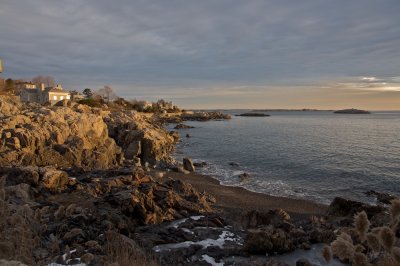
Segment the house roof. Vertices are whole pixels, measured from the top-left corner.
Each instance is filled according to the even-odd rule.
[[[62,93],[69,94],[69,93],[63,90],[56,87],[48,87],[43,91],[47,92]]]

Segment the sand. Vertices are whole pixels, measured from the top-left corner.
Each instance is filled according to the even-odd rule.
[[[240,187],[225,186],[220,185],[219,181],[209,176],[194,173],[188,174],[169,172],[167,176],[187,182],[193,185],[198,191],[210,194],[216,198],[216,202],[213,207],[229,216],[234,216],[247,211],[252,210],[267,211],[273,209],[281,208],[290,214],[292,218],[305,218],[314,215],[323,215],[326,211],[328,206],[305,200],[283,197],[272,196],[260,193],[252,192]]]

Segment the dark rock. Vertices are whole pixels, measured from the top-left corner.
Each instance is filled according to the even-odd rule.
[[[88,264],[89,265],[94,259],[96,257],[92,254],[90,253],[86,253],[80,257],[80,260],[86,264]]]
[[[245,113],[236,115],[234,116],[252,117],[269,117],[270,115],[262,113]]]
[[[229,165],[235,167],[239,167],[239,164],[235,162],[230,162]]]
[[[254,230],[249,231],[244,247],[246,251],[250,254],[260,254],[265,255],[266,253],[271,254],[278,253],[282,253],[294,250],[295,246],[292,242],[292,240],[286,232],[281,229],[268,228],[264,229]]]
[[[141,152],[141,142],[137,140],[138,141],[132,141],[125,150],[124,156],[128,159],[133,159],[135,157],[139,156]]]
[[[190,174],[190,171],[189,171],[185,169],[181,166],[176,167],[172,168],[173,171],[180,173],[186,174]]]
[[[180,117],[182,120],[187,121],[203,121],[216,120],[220,120],[231,119],[231,116],[220,112],[195,112],[193,113],[183,113]]]
[[[296,261],[296,266],[313,266],[313,264],[306,259],[304,258],[300,259]]]
[[[193,128],[195,127],[191,126],[180,123],[180,124],[177,125],[173,128],[176,129],[188,129]]]
[[[6,181],[6,185],[16,185],[22,183],[31,184],[29,185],[35,186],[39,184],[39,171],[38,167],[31,166],[28,166],[24,167],[4,167],[0,168],[0,173],[1,175],[5,175],[7,176]]]
[[[202,162],[198,163],[194,163],[192,164],[196,167],[201,167],[199,168],[203,167],[206,167],[208,165],[207,162]]]
[[[239,178],[241,182],[244,182],[248,180],[248,178],[249,180],[251,176],[247,173],[243,173],[239,175]]]
[[[334,111],[335,114],[370,114],[370,112],[368,111],[356,109],[352,108],[353,109],[346,109]]]
[[[383,193],[377,192],[373,190],[371,190],[364,193],[368,196],[375,196],[379,202],[386,204],[391,204],[391,201],[397,198],[397,197],[388,193]]]
[[[192,136],[190,134],[186,134],[186,138],[190,138]]]
[[[340,197],[336,197],[329,206],[327,214],[331,216],[341,217],[348,216],[352,217],[355,214],[359,212],[364,211],[366,212],[369,218],[382,212],[385,211],[385,208],[381,206],[374,206],[367,204],[355,201],[345,199]]]
[[[250,211],[242,215],[241,222],[245,229],[246,228],[257,228],[261,226],[273,225],[274,227],[278,227],[283,225],[286,222],[290,222],[290,217],[288,213],[281,209],[274,209],[276,210],[271,210],[267,212],[262,212],[255,210]]]
[[[188,171],[193,172],[195,171],[195,166],[193,164],[192,160],[189,158],[183,158],[183,168]]]

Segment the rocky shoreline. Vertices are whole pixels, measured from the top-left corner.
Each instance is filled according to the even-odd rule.
[[[36,105],[23,105],[6,97],[0,97],[0,104],[0,218],[0,265],[11,265],[12,260],[29,265],[175,265],[286,265],[274,259],[274,255],[301,249],[308,250],[315,243],[331,243],[339,233],[352,225],[354,214],[364,210],[374,226],[383,226],[390,217],[386,205],[373,206],[339,198],[335,199],[330,206],[294,199],[275,197],[248,191],[241,188],[222,186],[213,178],[196,174],[194,165],[188,158],[183,165],[174,161],[170,156],[180,135],[175,131],[169,132],[160,124],[168,119],[125,110],[112,111],[107,108],[93,108],[83,105],[48,107]],[[223,118],[219,113],[202,116],[179,117],[178,121],[194,119],[201,120]]]

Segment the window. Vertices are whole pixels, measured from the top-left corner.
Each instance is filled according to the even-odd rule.
[[[66,98],[67,99],[69,100],[70,99],[70,95],[67,95]]]
[[[57,96],[53,96],[53,100],[57,100]]]
[[[64,96],[60,96],[60,100],[63,100]]]

